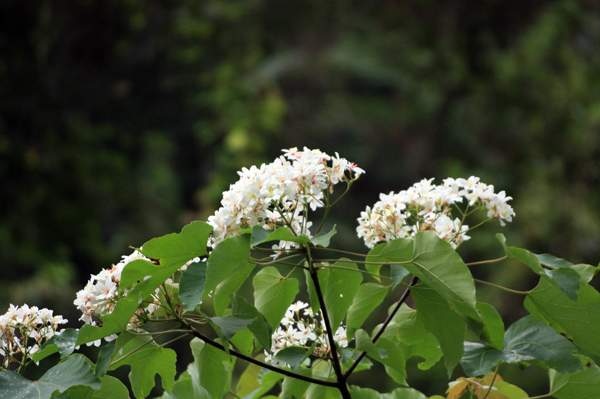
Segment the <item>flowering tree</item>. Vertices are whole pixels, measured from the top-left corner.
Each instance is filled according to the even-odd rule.
[[[329,212],[365,172],[337,154],[331,156],[317,150],[291,148],[271,163],[239,171],[239,178],[222,197],[221,206],[206,222],[194,221],[177,232],[149,240],[113,266],[93,275],[74,301],[84,325],[79,329],[59,329],[66,321],[45,308],[12,306],[0,318],[0,398],[128,398],[129,390],[109,372],[123,366],[130,367],[129,378],[135,398],[149,397],[159,375],[165,399],[238,397],[251,398],[427,398],[407,385],[406,362],[419,357],[421,370],[442,362],[451,377],[460,365],[461,376],[449,383],[446,398],[528,399],[528,393],[502,379],[498,368],[504,363],[534,364],[548,369],[550,392],[542,397],[577,399],[600,397],[600,294],[589,284],[598,268],[507,245],[504,236],[498,235],[500,257],[465,262],[456,250],[480,225],[496,220],[501,226],[514,218],[510,197],[475,178],[448,178],[437,184],[432,179],[420,181],[406,190],[384,194],[358,216],[357,234],[370,251],[361,254],[330,246],[336,230],[322,231]],[[470,267],[507,261],[519,262],[540,278],[536,288],[522,292],[471,277]],[[506,327],[495,307],[476,298],[476,283],[486,284],[522,297],[529,315]],[[353,384],[353,376],[379,364],[397,388],[387,394]],[[176,378],[176,354],[168,345],[189,336],[193,362]],[[44,359],[56,363],[37,381],[27,380],[22,373]],[[76,351],[82,345],[100,346],[95,363]],[[377,308],[389,306],[384,319],[375,321]]]

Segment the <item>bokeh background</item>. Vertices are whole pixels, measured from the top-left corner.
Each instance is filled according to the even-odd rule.
[[[597,264],[600,259],[600,5],[595,1],[551,0],[525,1],[368,1],[176,0],[33,1],[3,0],[0,6],[0,307],[23,302],[52,307],[75,322],[74,293],[90,275],[118,260],[120,255],[151,237],[177,230],[187,221],[208,216],[241,166],[267,161],[278,155],[281,148],[304,145],[342,154],[368,171],[331,218],[338,226],[337,245],[360,250],[362,245],[354,235],[355,218],[364,206],[377,200],[378,192],[403,189],[421,178],[476,175],[513,195],[517,218],[504,232],[510,242],[541,252],[550,252],[578,262]],[[528,289],[532,278],[518,265],[478,267],[476,274],[514,288]],[[483,231],[460,249],[466,259],[491,258],[501,253],[492,236]],[[480,295],[500,307],[507,321],[522,316],[521,299],[483,288]],[[542,373],[509,368],[503,372],[534,393],[546,393]],[[414,382],[428,393],[441,392],[447,381],[440,369],[425,373],[413,370]]]

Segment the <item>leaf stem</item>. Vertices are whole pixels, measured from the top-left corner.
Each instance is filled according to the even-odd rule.
[[[485,280],[477,279],[475,277],[474,281],[478,282],[478,283],[494,287],[495,288],[511,293],[519,295],[527,295],[532,291],[530,290],[526,291],[518,290],[510,288],[497,284]]]
[[[382,336],[385,330],[391,322],[401,307],[408,297],[411,288],[417,283],[418,279],[415,277],[413,277],[409,284],[403,292],[400,297],[394,308],[382,324],[381,327],[375,335],[372,340],[373,343],[376,343],[378,339]],[[345,378],[348,378],[366,355],[366,352],[363,351],[352,364],[348,369],[344,375]]]
[[[476,261],[464,263],[468,266],[473,266],[487,264],[497,263],[507,259],[507,256],[506,255],[501,257],[491,259]]]
[[[501,366],[498,364],[495,369],[494,372],[492,379],[486,392],[483,398],[483,399],[487,399],[493,388],[493,386],[497,378],[499,370],[499,366]]]

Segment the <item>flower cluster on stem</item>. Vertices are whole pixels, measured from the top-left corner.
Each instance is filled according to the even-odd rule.
[[[330,358],[330,347],[326,331],[325,323],[318,313],[313,312],[313,311],[306,302],[298,301],[288,307],[277,329],[273,332],[270,351],[265,351],[265,359],[275,365],[284,363],[276,358],[277,353],[282,350],[289,347],[303,347],[312,349],[311,357],[326,359]],[[343,325],[339,325],[334,334],[334,338],[338,347],[344,348],[348,346],[348,342],[346,329]]]
[[[239,178],[223,195],[220,208],[207,221],[213,228],[212,246],[226,238],[237,235],[245,228],[259,225],[266,230],[272,230],[281,226],[288,226],[294,233],[310,236],[311,223],[308,219],[309,212],[329,205],[329,199],[336,184],[343,182],[349,185],[365,172],[357,165],[336,154],[332,156],[318,150],[307,149],[299,150],[295,148],[283,150],[284,154],[270,163],[243,169],[238,172]],[[292,245],[288,243],[281,243],[283,248]]]
[[[8,368],[12,365],[17,364],[21,366],[25,364],[32,355],[37,352],[44,343],[63,329],[59,330],[60,326],[68,322],[61,315],[54,315],[52,310],[35,306],[29,306],[25,304],[21,306],[15,306],[11,304],[6,313],[0,315],[0,357],[3,367]]]
[[[468,178],[445,178],[441,184],[433,184],[434,179],[424,179],[407,189],[396,193],[380,194],[380,199],[372,206],[367,206],[358,219],[357,236],[362,238],[366,246],[371,248],[378,243],[400,238],[409,238],[421,231],[433,231],[442,239],[450,243],[454,248],[470,238],[468,232],[488,220],[495,219],[502,225],[511,221],[515,214],[513,209],[508,203],[512,198],[503,191],[495,192],[494,186],[483,183],[478,177],[472,176]],[[472,228],[465,223],[466,217],[480,209],[485,211],[487,219]]]

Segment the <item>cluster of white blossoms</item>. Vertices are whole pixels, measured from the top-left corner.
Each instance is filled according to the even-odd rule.
[[[15,306],[11,304],[6,313],[0,315],[0,359],[4,367],[7,368],[13,363],[21,362],[24,359],[29,357],[38,351],[42,344],[59,332],[59,327],[68,321],[61,316],[53,314],[53,311],[45,308],[40,309],[35,306],[29,306],[25,304],[21,306]]]
[[[357,235],[364,240],[365,245],[370,248],[378,243],[400,238],[409,238],[422,231],[434,231],[438,237],[448,242],[455,248],[468,239],[469,226],[465,224],[465,217],[479,209],[486,209],[487,220],[497,219],[501,225],[511,221],[515,214],[513,208],[507,203],[512,199],[503,191],[496,193],[493,186],[482,183],[478,177],[471,176],[467,179],[461,178],[447,178],[439,185],[433,183],[433,179],[424,179],[407,189],[396,193],[380,194],[380,200],[371,207],[367,206],[358,219]]]
[[[313,348],[312,356],[320,358],[328,358],[330,353],[330,347],[324,322],[318,313],[314,313],[307,303],[298,300],[297,302],[289,306],[279,326],[272,335],[272,341],[270,351],[265,351],[265,360],[275,364],[281,364],[282,362],[274,357],[278,352],[289,347],[300,347]],[[334,339],[338,347],[344,348],[348,346],[348,342],[346,328],[341,324],[334,333]]]
[[[82,314],[79,320],[91,325],[96,325],[98,320],[104,316],[112,312],[118,300],[122,296],[119,290],[119,286],[122,272],[126,265],[137,260],[151,261],[136,249],[130,255],[123,256],[121,260],[110,268],[102,269],[97,275],[92,275],[83,289],[77,292],[76,297],[73,303]],[[158,307],[158,297],[156,293],[152,299],[152,301],[139,309],[130,321],[130,327],[134,328],[140,324],[140,318],[143,316],[150,316]]]
[[[329,196],[333,191],[335,185],[341,182],[351,183],[365,172],[361,168],[336,154],[331,156],[319,150],[312,150],[305,147],[302,151],[295,148],[283,150],[284,154],[270,163],[243,169],[238,172],[239,178],[223,195],[220,208],[207,221],[213,228],[212,246],[216,245],[227,237],[238,235],[243,228],[260,226],[266,230],[272,230],[281,226],[288,226],[297,234],[310,235],[311,224],[308,220],[308,212],[326,206]]]

